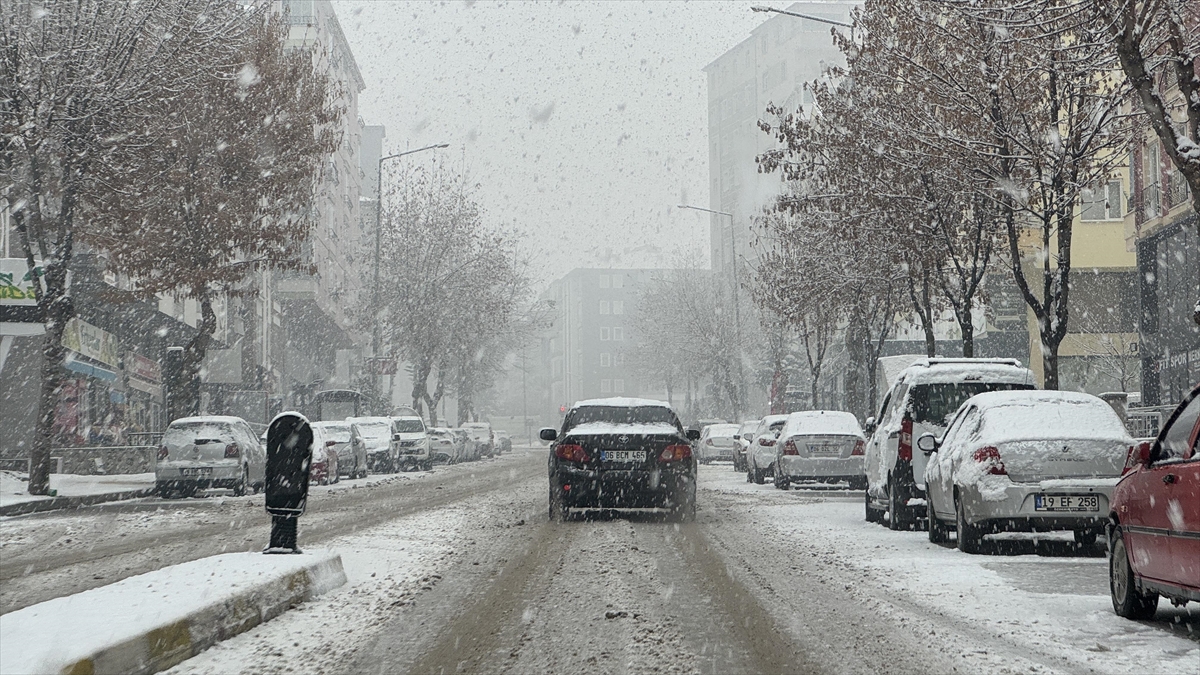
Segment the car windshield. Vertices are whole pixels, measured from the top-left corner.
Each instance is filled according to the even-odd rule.
[[[1173,427],[1167,422],[1200,379],[1200,0],[0,0],[0,673],[170,672],[176,675],[853,673],[857,674],[1190,673],[1200,665],[1200,401]],[[1018,417],[971,399],[1027,388],[1097,398],[1087,414],[1040,400]]]
[[[1013,383],[979,382],[958,382],[952,383],[916,384],[909,389],[911,415],[914,422],[931,424],[942,427],[948,426],[958,409],[965,401],[976,394],[988,392],[1033,389],[1032,385]]]
[[[670,408],[659,406],[581,406],[568,411],[562,427],[566,432],[582,424],[599,423],[618,425],[669,425],[679,427],[679,420]]]

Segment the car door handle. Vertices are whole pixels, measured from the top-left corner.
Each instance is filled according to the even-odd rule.
[[[1165,484],[1173,484],[1177,482],[1177,478],[1175,474],[1166,474],[1162,479]]]

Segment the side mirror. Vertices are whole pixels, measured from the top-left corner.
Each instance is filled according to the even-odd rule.
[[[1152,441],[1144,441],[1129,447],[1125,464],[1122,475],[1131,471],[1138,466],[1148,466],[1150,463],[1150,458],[1152,446]]]
[[[701,435],[700,431],[696,429],[687,429],[685,433],[687,438],[694,441],[699,439]]]
[[[556,440],[558,435],[557,430],[551,427],[543,428],[539,431],[539,438],[544,441],[552,441]]]
[[[938,442],[935,436],[931,433],[927,432],[919,436],[917,440],[917,447],[928,456],[938,450]]]
[[[866,419],[864,426],[864,431],[868,434],[873,434],[877,427],[877,422],[875,416],[871,416]]]

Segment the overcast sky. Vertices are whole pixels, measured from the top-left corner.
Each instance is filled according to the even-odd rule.
[[[462,163],[480,187],[480,201],[492,220],[518,224],[539,261],[534,270],[539,287],[578,266],[665,266],[682,250],[699,250],[708,266],[708,214],[676,209],[682,202],[708,207],[707,94],[703,67],[746,37],[767,15],[750,12],[751,2],[545,2],[541,3],[336,1],[334,5],[366,82],[358,108],[365,123],[386,125],[385,150],[392,152],[434,143],[451,143],[446,156]]]

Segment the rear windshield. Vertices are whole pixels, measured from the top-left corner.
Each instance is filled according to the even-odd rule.
[[[163,440],[163,444],[189,444],[198,439],[207,439],[223,441],[231,439],[234,433],[231,425],[227,423],[205,422],[197,422],[177,425],[171,425],[165,433]]]
[[[351,438],[350,426],[347,424],[339,424],[335,425],[321,425],[326,438],[341,443],[350,442]]]
[[[396,433],[406,433],[421,432],[425,430],[422,421],[414,419],[410,420],[400,419],[402,420],[395,420],[393,428]]]
[[[1016,383],[976,382],[959,382],[953,383],[919,384],[910,388],[910,411],[914,422],[932,424],[943,427],[948,426],[952,417],[966,400],[977,394],[996,391],[1027,390],[1034,389],[1032,385]]]
[[[585,406],[571,409],[567,414],[563,424],[564,432],[585,423],[632,424],[666,424],[679,428],[679,422],[674,412],[669,408],[661,406]]]
[[[389,425],[385,423],[357,423],[354,425],[358,430],[360,435],[365,438],[376,439],[387,438],[389,434]]]

